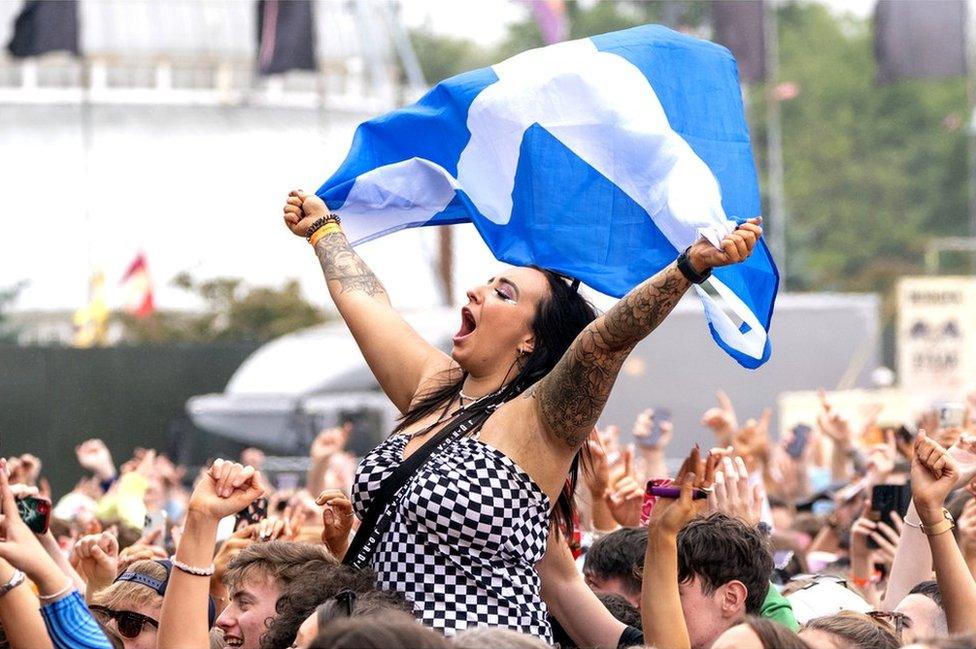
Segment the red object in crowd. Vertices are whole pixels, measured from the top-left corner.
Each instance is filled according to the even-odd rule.
[[[128,300],[126,304],[126,310],[138,318],[146,318],[154,312],[155,308],[152,282],[148,270],[147,262],[144,253],[139,252],[122,277],[122,283],[127,285]]]

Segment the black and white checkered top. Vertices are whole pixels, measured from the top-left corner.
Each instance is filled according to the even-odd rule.
[[[437,451],[405,485],[392,524],[374,553],[371,566],[378,576],[378,587],[400,592],[412,602],[417,614],[425,624],[450,635],[469,627],[484,626],[502,627],[529,634],[551,643],[551,630],[546,618],[547,609],[540,595],[540,580],[534,567],[546,550],[550,506],[548,496],[505,454],[473,437],[460,437]],[[400,433],[387,439],[364,457],[358,469],[352,495],[357,514],[362,519],[381,483],[399,464],[410,436]]]

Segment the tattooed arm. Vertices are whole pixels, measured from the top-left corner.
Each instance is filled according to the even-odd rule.
[[[372,271],[355,251],[341,231],[325,235],[315,246],[315,252],[321,265],[329,291],[343,319],[351,331],[378,383],[400,411],[405,413],[419,389],[432,377],[455,366],[450,357],[425,341],[392,307],[386,290]],[[318,196],[292,192],[285,207],[285,221],[291,231],[300,237],[316,219],[327,214],[328,209]]]
[[[602,412],[621,366],[634,347],[664,320],[691,285],[677,267],[675,262],[636,287],[607,312],[583,330],[553,370],[530,391],[530,396],[535,400],[538,416],[550,436],[563,442],[572,453],[583,443]],[[758,219],[753,219],[726,237],[720,250],[704,240],[697,241],[689,251],[690,262],[699,271],[740,262],[750,255],[762,231]]]

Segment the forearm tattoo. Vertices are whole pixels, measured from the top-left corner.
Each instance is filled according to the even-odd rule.
[[[551,434],[574,447],[581,445],[587,438],[603,409],[621,367],[632,349],[664,320],[691,285],[673,264],[631,291],[605,314],[588,326],[577,338],[553,370],[532,389],[531,396],[536,399],[544,423]]]
[[[328,282],[336,281],[339,285],[339,294],[354,291],[361,291],[370,296],[386,296],[386,290],[371,270],[353,249],[343,233],[338,232],[325,235],[314,248]]]

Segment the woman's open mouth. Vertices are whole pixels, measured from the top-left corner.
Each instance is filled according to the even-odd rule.
[[[477,323],[473,315],[468,307],[463,307],[461,313],[461,324],[458,332],[454,335],[453,340],[456,343],[473,333],[477,326]]]

